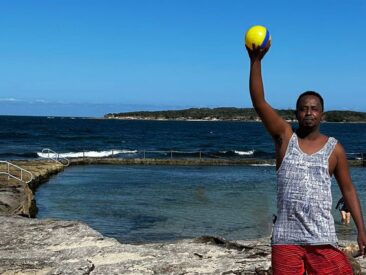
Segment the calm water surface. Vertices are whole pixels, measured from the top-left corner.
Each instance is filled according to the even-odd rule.
[[[221,236],[230,239],[251,239],[270,235],[272,214],[276,212],[276,188],[274,167],[226,166],[203,167],[145,166],[97,166],[70,167],[39,188],[36,197],[40,218],[53,218],[84,221],[97,230],[108,236],[114,237],[123,242],[133,243],[163,241],[194,237],[208,234]],[[351,172],[364,209],[366,209],[366,191],[365,184],[366,168],[352,168]],[[346,226],[339,223],[339,212],[333,210],[339,239],[354,239],[356,233],[354,225]],[[338,188],[334,181],[333,188],[334,205],[340,195]]]

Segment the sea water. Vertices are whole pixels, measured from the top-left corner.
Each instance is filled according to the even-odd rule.
[[[104,234],[115,237],[124,242],[151,242],[199,236],[204,234],[217,235],[231,239],[249,239],[270,235],[272,216],[275,211],[275,167],[229,166],[204,166],[200,167],[166,166],[82,166],[67,168],[39,188],[36,193],[36,199],[39,210],[38,217],[50,217],[84,221]],[[227,121],[137,121],[60,117],[28,117],[0,116],[0,159],[8,160],[19,159],[41,159],[43,148],[49,148],[64,156],[71,158],[85,156],[91,157],[112,156],[120,158],[137,158],[150,151],[174,151],[174,157],[197,157],[196,152],[201,152],[204,157],[216,158],[274,158],[273,142],[261,123],[255,122]],[[322,132],[339,139],[352,159],[366,152],[366,123],[323,123],[321,127]],[[365,168],[352,168],[351,173],[365,211]],[[340,238],[355,238],[355,226],[344,226],[339,223],[339,213],[333,209],[336,225]],[[333,188],[334,205],[340,196],[335,182]],[[170,157],[169,153],[158,153],[149,157]]]
[[[245,158],[274,158],[274,148],[272,139],[266,132],[262,124],[258,122],[224,121],[137,121],[58,117],[26,117],[0,116],[0,159],[32,159],[43,157],[41,149],[50,148],[62,156],[69,157],[79,157],[83,156],[94,157],[113,156],[123,158],[129,158],[141,157],[143,151],[157,151],[202,152],[206,157]],[[325,134],[336,137],[343,145],[348,153],[357,154],[366,152],[366,123],[323,123],[321,129]],[[164,157],[163,153],[154,157]]]
[[[107,236],[114,237],[125,243],[156,242],[209,235],[219,236],[234,240],[253,239],[270,235],[272,227],[272,218],[276,211],[276,180],[274,167],[227,166],[109,166],[96,165],[92,166],[71,167],[54,177],[38,189],[36,198],[40,218],[52,218],[83,221]],[[366,190],[364,181],[366,168],[352,168],[351,172],[364,209],[366,209]],[[355,239],[356,232],[353,224],[347,226],[340,223],[339,212],[333,208],[337,232],[340,239]],[[332,191],[335,205],[340,195],[339,188],[334,180]]]

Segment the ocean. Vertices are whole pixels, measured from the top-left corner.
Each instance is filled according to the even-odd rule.
[[[271,166],[135,166],[90,165],[69,167],[37,189],[36,198],[39,218],[52,218],[83,221],[107,236],[114,237],[124,243],[137,243],[156,242],[208,235],[215,235],[230,239],[251,239],[270,235],[272,216],[276,211],[275,204],[276,195],[275,168]],[[66,157],[87,156],[91,157],[110,156],[121,158],[150,157],[171,157],[174,151],[174,157],[195,157],[199,151],[203,157],[216,158],[273,158],[274,152],[272,141],[261,124],[256,122],[222,121],[136,121],[81,118],[0,116],[0,160],[23,159],[36,159],[42,157],[43,148],[49,148]],[[336,137],[343,145],[351,158],[357,158],[366,151],[366,124],[358,123],[324,123],[321,130],[326,134]],[[366,209],[365,169],[361,167],[351,167],[351,175],[358,191],[363,208]],[[342,239],[354,239],[356,233],[354,225],[346,226],[339,223],[339,212],[333,210],[338,236]],[[333,192],[334,206],[340,196],[336,182],[333,183]]]

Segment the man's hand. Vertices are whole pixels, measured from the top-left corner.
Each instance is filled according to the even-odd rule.
[[[362,232],[358,232],[357,242],[358,242],[359,247],[359,251],[362,256],[363,254],[363,257],[365,257],[366,247],[366,232],[364,231],[360,231]]]
[[[259,46],[255,46],[255,44],[252,45],[253,50],[248,47],[245,45],[246,48],[248,52],[248,54],[250,58],[251,62],[257,61],[261,61],[262,59],[268,51],[271,45],[271,41],[268,41],[267,45],[263,49]]]

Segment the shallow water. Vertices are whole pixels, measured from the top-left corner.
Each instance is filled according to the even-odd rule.
[[[84,221],[92,227],[107,236],[114,237],[122,242],[133,243],[164,241],[208,235],[217,235],[229,239],[251,239],[270,235],[272,215],[276,212],[276,196],[275,167],[229,166],[113,166],[93,165],[68,168],[63,172],[51,178],[49,182],[41,186],[36,193],[37,205],[39,209],[38,218],[53,218]],[[366,168],[352,168],[351,172],[364,209],[366,190],[364,182]],[[339,239],[354,239],[356,233],[354,225],[346,226],[340,224],[338,211],[333,210]],[[334,205],[340,196],[337,185],[333,184]]]

